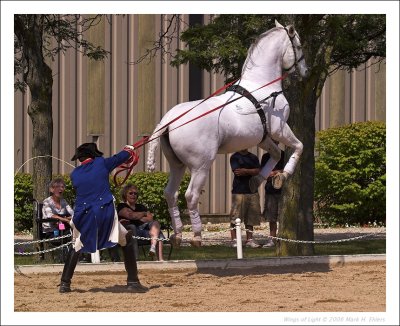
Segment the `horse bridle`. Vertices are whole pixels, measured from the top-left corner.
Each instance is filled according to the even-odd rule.
[[[297,67],[299,62],[300,62],[305,59],[304,57],[304,53],[297,61],[297,56],[295,48],[293,41],[293,40],[296,36],[297,35],[290,36],[289,32],[285,26],[285,31],[286,31],[291,43],[294,54],[294,59],[295,59],[293,64],[288,68],[284,69],[284,71],[289,71],[295,66]]]

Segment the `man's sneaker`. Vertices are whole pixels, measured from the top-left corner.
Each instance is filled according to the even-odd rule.
[[[275,242],[274,244],[273,240],[269,239],[266,243],[266,244],[263,245],[262,248],[270,248],[275,246]]]
[[[151,246],[150,250],[149,251],[149,256],[153,257],[156,256],[156,248],[155,246]]]
[[[252,239],[247,241],[246,242],[245,246],[247,247],[254,248],[258,248],[261,246]]]
[[[231,245],[229,245],[233,248],[237,248],[237,244],[236,240],[232,240],[231,243]]]

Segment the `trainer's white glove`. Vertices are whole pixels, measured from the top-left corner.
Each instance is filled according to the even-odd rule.
[[[125,145],[124,150],[126,149],[134,151],[132,150],[135,150],[134,146],[130,145]]]

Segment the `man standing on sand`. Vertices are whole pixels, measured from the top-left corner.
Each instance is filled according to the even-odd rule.
[[[232,246],[236,248],[236,238],[235,221],[238,217],[244,222],[246,230],[246,240],[245,247],[256,248],[260,247],[260,245],[254,241],[253,236],[254,225],[260,225],[261,218],[260,201],[258,190],[254,193],[250,190],[249,183],[250,178],[258,174],[260,170],[260,164],[257,156],[245,149],[233,154],[230,159],[230,163],[234,176],[232,188],[232,206],[230,215],[231,221],[231,232]]]
[[[81,164],[72,171],[71,180],[76,192],[74,215],[71,222],[73,229],[73,245],[68,254],[61,278],[60,293],[71,292],[70,284],[81,251],[93,253],[100,249],[114,247],[118,242],[123,248],[125,268],[127,272],[127,290],[131,292],[140,293],[148,292],[148,288],[141,285],[139,281],[135,254],[133,246],[132,231],[128,232],[119,222],[114,204],[114,198],[110,190],[109,175],[113,169],[122,164],[128,162],[132,156],[133,147],[128,145],[120,152],[108,158],[103,158],[103,153],[98,150],[96,143],[84,143],[77,148],[71,161],[79,160]]]

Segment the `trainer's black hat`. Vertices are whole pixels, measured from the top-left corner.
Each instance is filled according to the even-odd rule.
[[[98,150],[96,143],[84,143],[77,148],[74,155],[70,161],[74,161],[80,158],[91,158],[100,157],[104,154]]]

